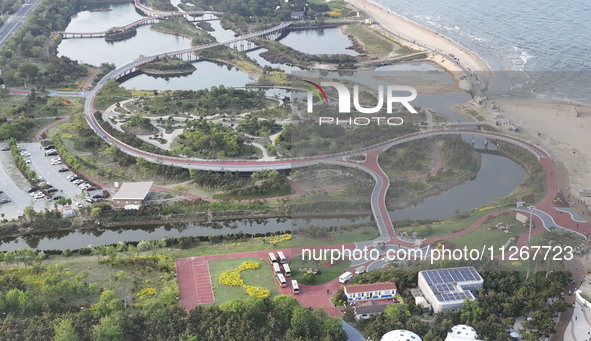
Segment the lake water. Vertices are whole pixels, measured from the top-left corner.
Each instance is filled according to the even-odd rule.
[[[415,206],[400,210],[390,211],[389,214],[392,220],[402,220],[406,218],[415,219],[425,218],[438,219],[447,219],[452,218],[456,209],[463,212],[487,203],[495,199],[508,195],[525,179],[526,173],[522,167],[513,161],[503,156],[484,153],[481,153],[482,161],[481,167],[475,179],[467,181],[436,196],[430,197]],[[484,139],[476,137],[474,147],[479,148],[484,148]],[[472,136],[463,135],[464,140],[471,144]],[[494,151],[496,147],[490,142],[487,149]]]
[[[12,251],[23,247],[44,250],[55,249],[59,250],[70,249],[76,249],[90,245],[107,245],[116,243],[120,241],[127,241],[155,240],[165,237],[202,236],[221,235],[240,232],[251,234],[284,231],[292,231],[294,227],[314,225],[323,226],[335,226],[369,222],[370,216],[343,218],[287,219],[283,218],[275,219],[249,219],[204,223],[190,223],[147,226],[128,226],[111,229],[97,228],[86,230],[79,230],[72,232],[60,232],[19,237],[11,241],[5,241],[0,246],[0,251]]]
[[[310,54],[345,54],[353,56],[359,54],[355,51],[347,48],[351,46],[352,44],[351,40],[341,32],[341,28],[332,28],[313,30],[292,31],[284,38],[280,42],[284,45],[292,48],[296,50]]]

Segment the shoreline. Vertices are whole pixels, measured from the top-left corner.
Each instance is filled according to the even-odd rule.
[[[403,44],[416,49],[425,49],[432,53],[431,60],[446,71],[451,72],[461,72],[469,74],[476,72],[484,73],[484,78],[489,81],[492,77],[492,72],[488,63],[478,55],[445,36],[431,30],[381,6],[373,1],[363,0],[343,0],[348,4],[363,12],[385,31],[395,36],[401,40]]]

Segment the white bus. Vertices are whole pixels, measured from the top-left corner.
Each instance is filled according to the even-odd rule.
[[[281,287],[285,287],[287,286],[287,282],[284,276],[282,275],[284,274],[278,273],[277,275],[277,279],[280,284]]]
[[[283,267],[285,272],[285,276],[287,277],[291,277],[291,270],[288,264],[283,264]]]
[[[300,290],[299,287],[297,280],[293,280],[291,281],[292,285],[292,289],[294,294],[298,294]]]
[[[350,272],[346,272],[339,276],[339,282],[342,283],[347,283],[353,276],[354,275]]]
[[[284,264],[287,263],[287,260],[283,252],[282,251],[278,251],[277,253],[280,263]]]
[[[276,263],[277,261],[277,259],[274,253],[275,252],[269,252],[268,255],[269,259],[272,263]]]
[[[278,263],[272,263],[274,271],[277,274],[281,274],[281,269]]]

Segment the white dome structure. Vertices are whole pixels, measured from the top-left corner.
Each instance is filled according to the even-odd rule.
[[[447,335],[446,341],[452,341],[459,340],[457,341],[470,340],[477,340],[477,333],[474,328],[470,326],[461,324],[463,325],[457,325],[452,327],[452,331]]]
[[[404,330],[394,330],[387,333],[382,336],[381,341],[422,341],[422,339],[416,334],[410,331]]]

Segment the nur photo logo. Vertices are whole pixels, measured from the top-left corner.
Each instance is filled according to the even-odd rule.
[[[365,107],[360,104],[359,85],[352,86],[352,97],[351,92],[347,86],[338,82],[321,82],[320,85],[314,82],[307,80],[303,80],[310,85],[304,85],[310,90],[307,95],[307,113],[313,113],[314,109],[314,97],[318,98],[320,103],[329,104],[329,100],[324,89],[327,87],[332,87],[337,91],[338,97],[338,110],[339,114],[343,114],[352,113],[352,106],[356,113],[365,114],[375,114],[382,112],[385,104],[387,114],[392,114],[395,102],[401,104],[409,113],[414,114],[418,113],[410,102],[417,98],[417,91],[414,87],[402,85],[379,85],[377,88],[377,102],[375,106],[371,107]],[[327,117],[325,116],[318,119],[319,125],[328,124],[369,125],[372,121],[378,124],[399,125],[403,124],[404,120],[400,117],[383,116],[377,117],[358,116],[345,118],[339,117]]]

